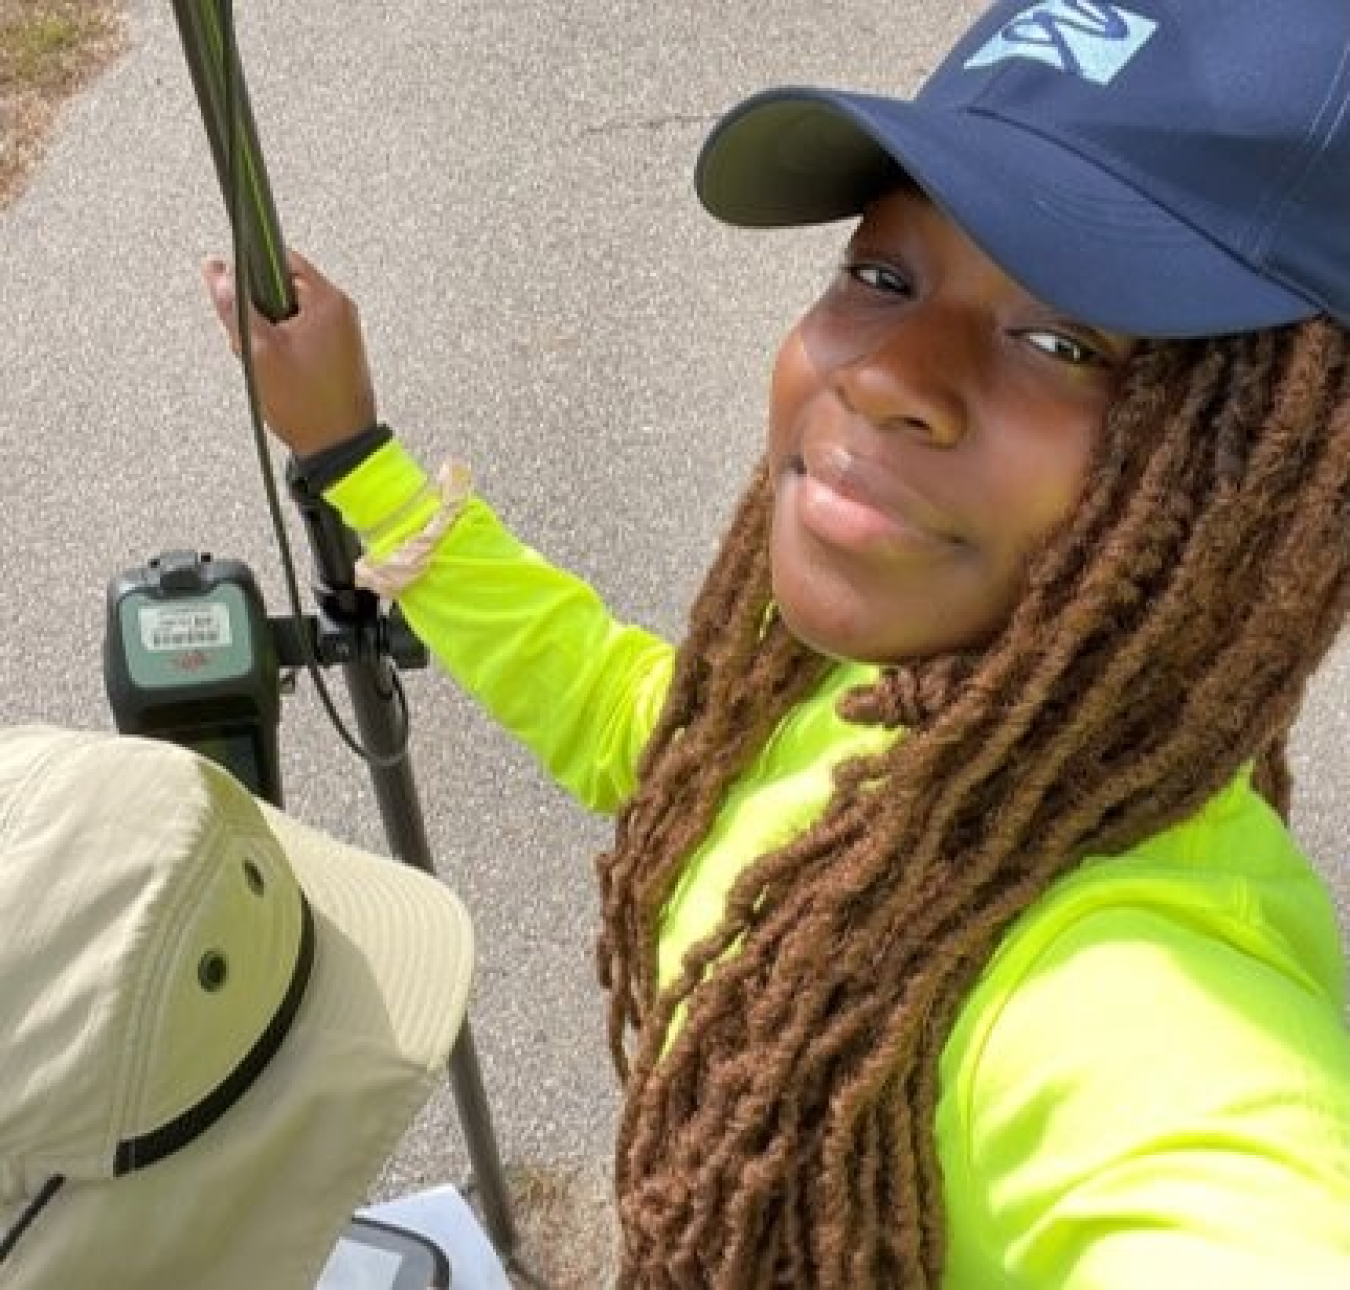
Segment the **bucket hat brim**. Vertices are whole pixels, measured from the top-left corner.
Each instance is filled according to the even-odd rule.
[[[16,738],[49,738],[52,751],[32,777],[36,793],[56,807],[111,758],[146,760],[135,787],[148,832],[204,789],[224,830],[276,841],[313,916],[314,956],[302,1001],[279,1047],[243,1095],[195,1139],[144,1168],[106,1178],[68,1178],[34,1217],[4,1266],[4,1284],[14,1290],[61,1285],[135,1285],[140,1290],[182,1290],[184,1269],[192,1270],[194,1290],[313,1286],[352,1208],[368,1200],[368,1191],[444,1072],[467,1008],[475,956],[468,911],[448,887],[418,870],[341,843],[254,799],[225,774],[165,744],[163,753],[142,751],[149,742],[88,733],[20,731],[5,734],[7,754]]]

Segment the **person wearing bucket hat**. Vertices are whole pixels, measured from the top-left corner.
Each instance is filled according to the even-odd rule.
[[[1290,829],[1287,740],[1306,684],[1345,624],[1350,589],[1350,8],[1336,0],[999,0],[982,14],[914,98],[811,88],[770,89],[731,109],[710,132],[695,169],[697,195],[722,220],[755,228],[850,219],[838,273],[780,344],[769,398],[767,450],[742,497],[677,646],[613,619],[591,587],[525,548],[456,470],[434,483],[378,416],[355,309],[342,291],[296,256],[297,316],[275,326],[256,318],[250,346],[268,424],[364,541],[366,585],[393,598],[450,672],[587,805],[618,816],[614,844],[601,858],[600,969],[624,1100],[614,1166],[624,1287],[1134,1290],[1143,1285],[1350,1286],[1350,1067],[1343,952],[1331,899]],[[208,260],[205,283],[237,350],[229,268]]]
[[[341,845],[254,799],[214,763],[169,743],[39,726],[0,730],[0,1071],[0,1283],[8,1289],[108,1286],[153,1290],[312,1290],[348,1218],[443,1072],[466,1008],[473,961],[472,929],[463,905],[446,887],[422,873]]]

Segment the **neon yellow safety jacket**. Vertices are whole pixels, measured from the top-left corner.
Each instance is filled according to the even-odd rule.
[[[947,1290],[1350,1290],[1350,1036],[1344,1023],[1346,974],[1333,906],[1316,874],[1244,774],[1187,821],[1114,858],[1087,858],[1014,923],[962,1009],[943,1053],[936,1131],[945,1184],[949,1231]],[[645,631],[615,622],[593,590],[516,541],[481,500],[473,500],[439,546],[430,571],[399,598],[406,618],[451,674],[539,757],[550,773],[590,809],[612,814],[633,789],[635,765],[670,682],[673,648]],[[863,665],[842,665],[781,726],[732,792],[669,903],[659,944],[661,979],[670,980],[685,949],[717,924],[727,889],[746,863],[808,826],[824,808],[839,760],[883,747],[895,733],[845,723],[834,710],[840,693],[871,675]],[[374,556],[423,525],[434,502],[415,500],[427,477],[396,442],[378,450],[325,494],[358,532],[381,528]]]

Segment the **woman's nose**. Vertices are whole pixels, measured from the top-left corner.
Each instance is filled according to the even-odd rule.
[[[837,392],[851,411],[883,430],[901,430],[924,436],[936,446],[954,447],[965,436],[973,358],[968,341],[922,309],[894,321],[834,371]]]

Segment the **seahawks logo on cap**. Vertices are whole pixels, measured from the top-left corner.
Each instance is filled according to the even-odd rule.
[[[1095,3],[1091,0],[1050,0],[1027,7],[1003,26],[998,34],[965,62],[965,69],[984,67],[1015,59],[1037,61],[1101,85],[1109,84],[1133,58],[1157,28],[1157,22],[1110,3]]]

